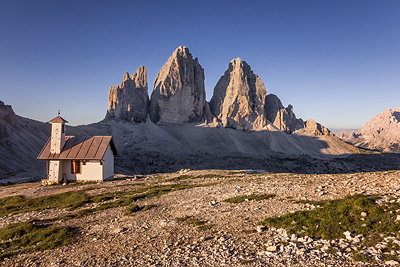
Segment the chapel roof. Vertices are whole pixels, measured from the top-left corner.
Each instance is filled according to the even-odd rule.
[[[112,136],[78,136],[80,137],[73,136],[66,136],[64,146],[59,154],[50,153],[51,142],[51,138],[49,138],[42,150],[36,159],[43,160],[55,160],[59,159],[84,160],[102,160],[109,144],[114,155],[117,155],[116,147],[114,142]]]

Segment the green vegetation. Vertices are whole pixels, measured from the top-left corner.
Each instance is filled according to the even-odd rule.
[[[225,202],[234,203],[239,203],[243,202],[247,200],[251,200],[260,201],[266,199],[270,199],[275,197],[277,195],[273,194],[263,194],[259,195],[246,195],[229,198],[224,200]]]
[[[374,154],[379,154],[380,152],[375,150],[365,149],[367,148],[356,147],[356,150],[357,148],[359,154],[369,154],[367,155]]]
[[[50,249],[68,244],[71,241],[72,235],[69,227],[55,227],[47,224],[59,220],[69,220],[84,217],[96,211],[112,208],[123,207],[128,206],[123,215],[129,215],[139,211],[147,211],[155,205],[147,205],[140,207],[133,203],[137,200],[146,198],[157,197],[173,191],[182,190],[197,187],[204,187],[214,185],[217,183],[211,183],[209,184],[183,184],[153,185],[141,187],[130,191],[121,191],[110,193],[106,193],[90,197],[84,193],[88,190],[73,191],[47,196],[32,198],[25,198],[21,196],[14,196],[0,199],[0,216],[4,216],[12,214],[56,208],[67,208],[74,209],[81,206],[86,203],[100,203],[96,208],[82,209],[77,212],[51,219],[38,220],[12,224],[6,226],[0,229],[0,261],[7,257],[22,253]],[[188,222],[198,227],[198,229],[207,229],[211,226],[202,221],[191,219]]]
[[[0,200],[0,216],[5,216],[12,213],[21,213],[40,210],[55,208],[75,208],[80,206],[90,200],[87,195],[80,191],[75,192],[71,191],[55,195],[39,197],[37,198],[25,198],[21,196],[13,196],[1,199]]]
[[[86,203],[97,203],[109,201],[110,202],[99,205],[96,209],[88,209],[79,212],[78,217],[81,217],[94,211],[126,206],[137,200],[146,198],[157,197],[170,192],[197,187],[203,187],[213,185],[216,183],[212,183],[208,184],[202,184],[198,185],[184,184],[156,185],[147,186],[129,191],[120,191],[109,193],[100,194],[92,197],[90,197],[85,194],[85,190],[77,191],[72,191],[53,195],[34,198],[25,198],[21,196],[13,196],[0,199],[0,216],[5,216],[9,214],[13,214],[56,208],[69,208],[73,209],[81,206]]]
[[[33,221],[28,222],[17,223],[8,225],[0,229],[0,260],[21,253],[45,250],[47,249],[51,249],[71,243],[70,229],[67,227],[50,227],[46,225],[38,225]]]
[[[211,227],[211,225],[205,223],[209,223],[206,221],[202,221],[195,218],[191,216],[187,216],[180,218],[176,218],[176,220],[180,222],[184,222],[191,225],[196,226],[198,230],[203,230],[210,229]]]
[[[286,228],[289,233],[300,233],[312,237],[332,240],[346,237],[342,234],[348,230],[354,235],[361,235],[365,238],[359,245],[374,246],[388,236],[400,237],[400,223],[396,221],[396,212],[399,208],[399,204],[387,202],[380,204],[375,203],[379,196],[366,196],[361,194],[358,194],[341,199],[326,201],[308,202],[320,207],[309,211],[300,211],[279,217],[273,217],[267,218],[262,222],[264,226]],[[366,260],[363,255],[355,254],[353,259],[360,260]]]
[[[141,209],[138,205],[134,204],[129,206],[128,206],[126,210],[124,211],[123,215],[130,215],[136,212],[141,210]]]
[[[154,205],[145,205],[142,209],[142,211],[146,211],[156,206]]]
[[[328,248],[325,252],[331,254],[336,254],[337,253],[337,249],[330,247],[332,248]]]
[[[251,260],[241,259],[240,262],[241,265],[244,265],[253,262]]]
[[[243,233],[248,234],[256,233],[257,231],[254,229],[250,230],[242,230]]]
[[[141,207],[135,204],[128,206],[126,210],[124,211],[123,215],[131,215],[139,211],[146,211],[155,206],[153,205],[146,205]]]
[[[166,180],[169,181],[178,181],[190,179],[197,179],[214,178],[221,178],[225,177],[220,175],[214,174],[206,174],[202,175],[195,176],[189,175],[180,175],[180,176],[168,179]]]

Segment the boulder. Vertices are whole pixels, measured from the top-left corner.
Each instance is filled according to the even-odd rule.
[[[133,122],[145,122],[148,115],[148,101],[149,103],[148,95],[147,72],[145,67],[141,65],[131,77],[128,72],[125,73],[122,84],[110,87],[108,101],[109,99],[109,108],[106,117],[108,119],[118,119]]]
[[[273,94],[266,95],[265,107],[265,111],[267,120],[276,127],[280,130],[284,131],[290,134],[304,127],[304,121],[301,119],[297,119],[293,111],[293,106],[289,105],[285,108],[282,104],[281,100],[277,96]]]
[[[248,130],[255,129],[262,129],[267,125],[264,107],[265,103],[266,91],[264,84],[258,75],[254,74],[250,66],[239,58],[230,61],[228,69],[220,79],[214,89],[214,92],[210,102],[210,107],[213,114],[222,124],[225,127]]]
[[[180,124],[202,121],[205,104],[204,70],[199,63],[197,58],[193,58],[187,47],[180,46],[176,49],[157,75],[154,85],[154,88],[150,98],[150,104],[149,109],[150,119],[155,123],[159,125]]]

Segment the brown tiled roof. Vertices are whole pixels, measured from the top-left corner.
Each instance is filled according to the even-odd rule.
[[[56,117],[48,122],[52,123],[68,123],[68,121],[67,121],[61,117],[59,116]]]
[[[116,148],[112,136],[102,136],[84,137],[66,136],[65,144],[60,154],[50,154],[50,137],[47,142],[38,156],[37,159],[41,160],[54,159],[65,159],[88,160],[101,160],[103,157],[109,144],[115,156],[117,154]]]

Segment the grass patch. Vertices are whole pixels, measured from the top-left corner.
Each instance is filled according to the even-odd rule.
[[[267,218],[261,223],[266,226],[275,227],[286,228],[289,233],[300,233],[312,237],[332,240],[341,238],[345,238],[343,232],[349,231],[354,235],[363,235],[364,239],[360,244],[368,246],[374,246],[386,236],[395,236],[399,237],[400,223],[396,221],[396,211],[397,203],[389,203],[377,204],[376,200],[380,198],[376,196],[366,196],[361,194],[357,194],[343,199],[313,202],[308,202],[319,208],[307,211],[299,211],[294,213],[290,213],[280,217],[273,217]],[[365,256],[356,254],[354,259],[362,258]],[[361,212],[365,212],[368,216],[361,216]]]
[[[80,206],[90,201],[88,196],[82,192],[78,191],[72,191],[59,194],[49,196],[45,196],[36,198],[25,198],[21,196],[13,196],[5,198],[0,199],[0,216],[5,216],[9,214],[16,213],[22,213],[31,211],[35,211],[54,208],[75,208]]]
[[[203,230],[210,229],[211,227],[211,226],[207,221],[203,221],[198,219],[191,216],[184,216],[186,217],[176,218],[176,220],[180,222],[184,222],[191,225],[196,226],[198,230]]]
[[[58,220],[69,220],[86,216],[96,211],[127,206],[131,205],[134,201],[147,198],[156,197],[175,191],[198,187],[203,187],[215,185],[216,183],[215,183],[193,185],[189,184],[180,184],[158,185],[147,186],[129,191],[120,191],[102,194],[91,197],[87,196],[84,192],[85,190],[67,192],[54,195],[35,198],[25,198],[21,196],[13,196],[0,199],[0,216],[5,216],[14,213],[22,213],[32,211],[36,211],[55,208],[76,208],[86,203],[102,203],[95,208],[91,209],[84,209],[74,214],[70,214],[51,219],[43,220],[48,222]],[[153,207],[152,205],[141,207],[141,210],[146,211]]]
[[[225,177],[217,174],[203,174],[205,175],[201,175],[194,177],[198,179],[201,178],[210,178],[208,179],[213,178],[223,178]]]
[[[51,227],[44,225],[35,225],[33,220],[28,222],[17,223],[8,225],[0,229],[0,260],[17,254],[29,252],[40,251],[48,249],[53,249],[57,247],[69,244],[71,240],[70,228],[66,227]]]
[[[276,196],[275,194],[263,194],[259,195],[247,195],[239,196],[231,198],[226,199],[223,201],[230,203],[239,203],[243,202],[247,200],[251,200],[260,201],[266,199],[270,199]]]
[[[242,230],[243,233],[248,234],[256,233],[257,231],[253,229],[251,230]]]
[[[251,260],[241,259],[240,262],[241,265],[245,265],[250,263],[253,261]]]
[[[189,179],[193,177],[194,176],[188,175],[180,175],[180,176],[168,179],[166,180],[169,181],[179,181]]]
[[[131,215],[139,211],[146,211],[156,206],[154,205],[146,205],[141,207],[135,204],[128,206],[126,210],[124,211],[123,215],[128,216],[126,215]]]
[[[225,177],[220,175],[214,174],[206,174],[202,175],[195,176],[189,175],[180,175],[180,176],[168,179],[166,180],[169,181],[180,181],[190,179],[194,179],[217,178],[221,178]]]
[[[325,252],[331,254],[336,254],[337,253],[337,249],[330,247],[332,248],[328,248]]]
[[[152,208],[156,206],[154,205],[145,205],[142,209],[142,211],[146,211],[151,209]]]
[[[352,256],[352,257],[355,261],[368,262],[372,263],[373,262],[373,258],[372,260],[368,255],[360,254],[362,253],[357,253],[353,255]]]
[[[108,193],[100,195],[93,197],[93,202],[99,203],[97,202],[107,201],[111,199],[115,201],[113,201],[106,203],[100,205],[93,210],[97,211],[112,208],[122,207],[131,205],[135,201],[142,199],[156,197],[169,193],[169,192],[181,190],[197,187],[203,187],[213,185],[216,183],[209,183],[211,184],[189,185],[181,184],[159,185],[149,186],[141,188],[131,191],[120,192]],[[145,211],[149,209],[154,206],[142,206],[141,210]]]
[[[126,210],[124,211],[123,215],[130,215],[136,212],[141,210],[141,209],[138,205],[134,204],[135,205],[128,206]]]
[[[155,205],[147,205],[140,207],[132,202],[141,199],[153,197],[157,197],[170,192],[197,187],[204,187],[214,185],[218,183],[209,183],[196,185],[184,184],[156,185],[143,187],[130,191],[120,191],[111,193],[107,193],[90,197],[85,194],[84,190],[67,192],[54,195],[35,198],[25,198],[21,196],[14,196],[0,199],[0,216],[5,216],[12,213],[21,213],[25,212],[56,208],[76,208],[81,206],[86,203],[100,203],[96,208],[83,209],[77,212],[54,218],[10,224],[0,229],[0,261],[7,257],[22,253],[51,249],[71,243],[71,228],[67,227],[54,227],[47,224],[58,220],[69,220],[84,217],[96,211],[112,208],[128,206],[123,215],[133,214],[138,211],[147,211]],[[187,219],[189,223],[195,225],[199,230],[208,229],[212,226],[203,221],[192,219]],[[107,201],[107,203],[101,203],[99,202]]]

